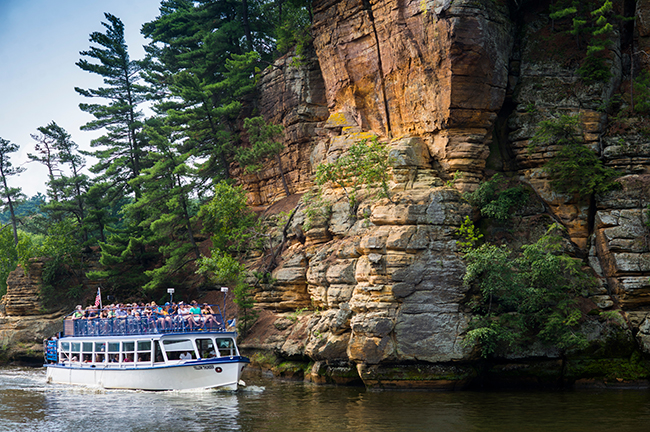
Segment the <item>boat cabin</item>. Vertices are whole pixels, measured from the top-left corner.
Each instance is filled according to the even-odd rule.
[[[59,341],[58,362],[64,364],[93,367],[148,367],[166,364],[174,364],[190,360],[240,356],[235,343],[235,333],[229,332],[216,333],[162,335],[158,337],[144,337],[140,335],[104,338],[98,337],[76,337],[72,339],[64,338]]]

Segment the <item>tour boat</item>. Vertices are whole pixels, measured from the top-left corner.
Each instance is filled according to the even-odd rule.
[[[189,325],[186,317],[178,316],[159,318],[133,316],[117,318],[73,319],[69,316],[64,319],[64,331],[60,338],[46,340],[47,383],[75,384],[101,387],[108,389],[126,389],[159,391],[221,388],[235,391],[240,383],[240,376],[249,359],[240,355],[236,343],[236,332],[226,330],[221,314],[213,314]]]

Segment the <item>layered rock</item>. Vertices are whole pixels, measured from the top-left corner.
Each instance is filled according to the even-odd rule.
[[[511,26],[506,6],[498,2],[487,4],[469,1],[441,2],[405,2],[391,1],[314,1],[314,43],[321,67],[330,111],[352,116],[361,128],[387,137],[420,136],[428,146],[432,155],[448,174],[458,171],[466,173],[463,182],[476,183],[485,164],[494,119],[503,102],[507,83],[507,65],[512,41]]]
[[[316,136],[315,131],[317,125],[328,118],[329,113],[326,106],[323,81],[318,62],[309,51],[305,56],[288,55],[280,59],[261,76],[260,85],[264,89],[258,102],[259,111],[268,122],[284,126],[284,141],[285,147],[280,156],[282,168],[291,194],[302,193],[311,186],[311,164],[309,159]],[[268,205],[286,195],[282,183],[278,163],[274,160],[266,162],[258,173],[248,175],[238,169],[233,170],[233,175],[239,178],[249,193],[250,204],[254,206]]]
[[[44,305],[42,304],[40,291],[44,262],[39,260],[31,259],[29,271],[25,272],[23,268],[19,264],[18,268],[9,274],[7,281],[8,288],[7,293],[2,299],[2,303],[5,309],[5,314],[9,316],[23,316],[38,315],[43,313]]]
[[[566,250],[591,265],[583,270],[598,275],[600,281],[578,299],[582,311],[591,315],[581,326],[591,346],[614,347],[623,357],[633,352],[633,333],[643,345],[650,341],[650,321],[645,314],[649,292],[646,248],[640,240],[647,231],[643,200],[631,177],[622,180],[623,189],[589,201],[555,193],[542,166],[560,150],[552,146],[528,146],[539,122],[561,114],[580,115],[585,143],[611,166],[632,174],[646,174],[645,143],[631,131],[625,143],[616,134],[603,137],[609,120],[601,108],[620,84],[623,72],[619,40],[611,45],[610,81],[585,85],[576,72],[584,53],[575,52],[575,41],[559,31],[554,35],[545,5],[530,5],[524,14],[511,14],[504,2],[436,1],[412,2],[372,1],[314,1],[314,45],[321,69],[328,112],[327,120],[315,124],[310,159],[312,171],[321,162],[333,162],[357,141],[376,135],[390,147],[391,202],[365,195],[355,215],[350,214],[347,200],[340,189],[324,189],[324,201],[332,207],[311,219],[303,233],[307,216],[303,207],[295,216],[283,259],[272,275],[278,282],[256,292],[260,307],[275,311],[272,331],[258,327],[243,347],[268,350],[280,358],[309,359],[316,363],[304,376],[316,381],[348,382],[355,373],[369,386],[461,388],[477,376],[474,350],[462,343],[471,315],[467,302],[468,288],[462,283],[465,266],[456,248],[455,233],[465,215],[478,217],[457,191],[474,189],[488,168],[511,173],[514,178],[531,186],[531,201],[506,227],[484,226],[489,239],[509,244],[514,249],[538,239],[552,222],[561,222],[569,234]],[[607,356],[606,349],[592,351],[592,358],[561,361],[559,351],[536,345],[518,353],[502,353],[503,364],[481,374],[507,380],[544,374],[540,384],[582,379]],[[543,43],[553,38],[554,53]],[[455,171],[462,175],[446,183]],[[598,319],[599,311],[614,310]]]

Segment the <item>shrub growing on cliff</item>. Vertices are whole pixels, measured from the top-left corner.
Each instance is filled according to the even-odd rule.
[[[510,218],[513,210],[521,207],[527,201],[528,196],[525,190],[521,185],[509,188],[504,188],[504,180],[501,174],[497,173],[489,180],[483,183],[473,192],[464,194],[464,198],[473,205],[479,208],[482,216],[502,220],[506,220]]]
[[[523,246],[521,254],[517,256],[506,247],[486,244],[468,251],[465,255],[467,266],[464,283],[478,289],[470,305],[476,315],[464,340],[465,344],[471,346],[478,345],[484,358],[500,349],[520,349],[536,341],[556,348],[562,351],[586,347],[586,337],[577,331],[577,325],[582,317],[574,298],[580,291],[593,283],[593,279],[581,271],[579,261],[562,253],[561,238],[554,224],[537,242]]]
[[[616,170],[606,167],[594,152],[584,145],[579,116],[561,115],[557,118],[541,121],[534,136],[531,141],[532,146],[548,145],[559,146],[559,150],[552,159],[545,163],[544,169],[549,175],[553,189],[558,192],[574,195],[583,200],[595,193],[602,193],[612,189],[617,185],[614,181],[619,175]]]
[[[317,185],[321,186],[329,182],[341,188],[348,199],[351,214],[355,215],[359,203],[358,194],[363,186],[370,188],[379,188],[379,196],[390,198],[388,183],[389,177],[389,162],[387,146],[377,140],[377,136],[370,139],[364,139],[355,143],[349,148],[347,153],[341,156],[333,162],[321,163],[317,168],[315,181]]]

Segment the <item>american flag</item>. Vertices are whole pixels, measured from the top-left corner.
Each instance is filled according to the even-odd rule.
[[[101,303],[101,296],[100,289],[98,286],[97,296],[96,294],[95,303],[95,307],[99,307]]]

